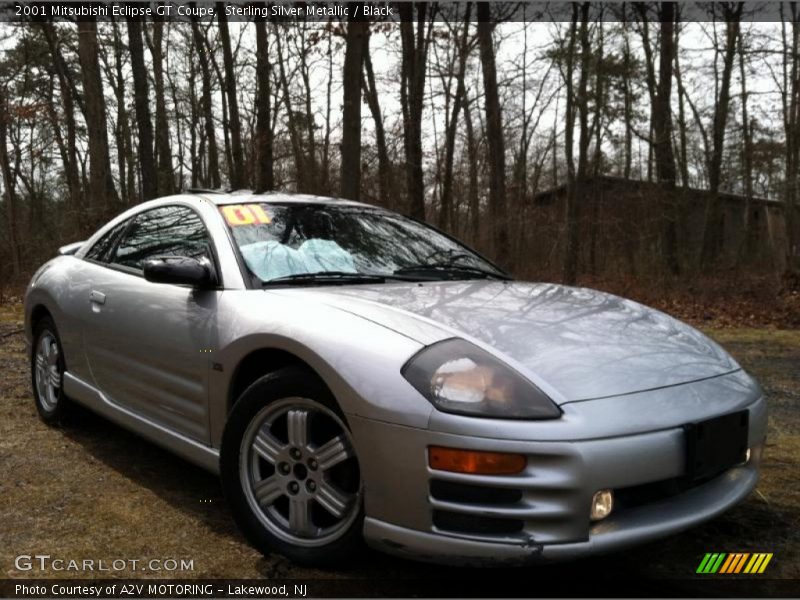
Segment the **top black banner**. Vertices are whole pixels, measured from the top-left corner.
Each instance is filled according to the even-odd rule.
[[[0,2],[0,21],[16,23],[45,20],[58,22],[127,20],[210,21],[225,18],[229,21],[247,22],[261,20],[277,22],[306,21],[328,22],[355,19],[376,22],[400,22],[402,18],[397,2],[254,2],[250,1],[206,2],[121,1],[87,2],[76,0],[20,0],[12,2]],[[573,18],[573,13],[582,2],[490,2],[492,19],[496,22],[567,22]],[[591,20],[613,22],[650,20],[658,21],[658,2],[637,3],[646,7],[645,16],[629,2],[590,2]],[[751,2],[743,2],[744,8],[740,20],[747,22],[793,22],[800,19],[800,5],[796,2]],[[688,22],[726,22],[730,3],[716,2],[677,2],[680,20]],[[468,2],[464,1],[425,2],[433,19],[443,21],[462,19]]]

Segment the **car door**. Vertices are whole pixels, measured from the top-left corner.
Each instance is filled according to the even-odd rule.
[[[168,205],[144,211],[134,217],[110,254],[106,268],[98,269],[92,278],[88,301],[90,308],[84,329],[84,347],[94,382],[107,400],[192,439],[208,442],[207,390],[210,349],[215,337],[216,310],[220,289],[193,289],[189,286],[152,283],[144,280],[142,266],[146,260],[162,256],[188,256],[207,259],[215,264],[212,241],[200,216],[188,206]]]

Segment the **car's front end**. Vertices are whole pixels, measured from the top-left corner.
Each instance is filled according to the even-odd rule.
[[[587,291],[553,286],[474,282],[417,285],[417,290],[383,287],[379,294],[361,287],[358,301],[344,288],[328,293],[322,302],[360,314],[400,331],[404,319],[415,322],[404,331],[422,340],[423,346],[392,379],[380,382],[395,398],[400,387],[416,403],[427,395],[432,408],[425,427],[405,423],[400,404],[395,415],[348,414],[365,483],[365,538],[374,547],[410,558],[454,564],[510,564],[563,559],[616,550],[676,533],[713,518],[743,500],[756,486],[766,433],[766,403],[759,385],[714,343],[700,333],[656,311],[597,292],[578,300]],[[533,308],[525,318],[531,324],[515,346],[502,351],[488,314],[502,312],[503,296],[523,297]],[[485,384],[486,367],[522,373],[530,387],[501,384],[488,408],[476,408],[478,398],[466,387]],[[485,353],[489,367],[478,365],[480,378],[471,373],[449,382],[442,380],[468,363],[468,353],[478,364]],[[537,337],[536,332],[566,313],[568,305],[574,316]],[[374,385],[356,404],[373,405]],[[582,322],[595,330],[576,337]],[[496,320],[512,328],[516,317]],[[562,352],[567,338],[571,352]]]
[[[411,558],[458,564],[514,564],[540,560],[575,558],[587,554],[617,550],[679,532],[716,516],[744,499],[756,485],[766,430],[766,403],[757,386],[742,372],[708,380],[639,394],[564,405],[561,422],[523,422],[434,414],[428,429],[417,429],[355,417],[350,420],[356,439],[371,451],[361,455],[361,467],[368,485],[365,533],[370,545]],[[687,463],[687,425],[715,418],[722,413],[747,412],[749,446],[741,462],[705,477],[694,478]],[[524,456],[525,467],[514,474],[473,473],[468,464],[458,471],[431,467],[431,453],[441,448]],[[604,492],[612,494],[613,506],[603,518],[593,514]]]

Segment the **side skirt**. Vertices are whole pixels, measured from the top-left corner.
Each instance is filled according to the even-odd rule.
[[[97,389],[66,371],[64,377],[64,390],[68,397],[85,406],[94,412],[187,460],[214,474],[219,475],[219,451],[189,438],[133,412],[110,401]]]

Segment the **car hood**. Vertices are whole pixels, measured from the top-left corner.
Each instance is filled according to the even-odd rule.
[[[717,344],[693,328],[663,313],[629,300],[595,290],[544,283],[503,282],[480,280],[474,281],[327,287],[313,290],[325,303],[374,321],[425,344],[455,336],[471,340],[496,353],[527,374],[559,403],[621,395],[680,384],[721,375],[740,369],[739,365]],[[282,290],[290,294],[302,291]]]

